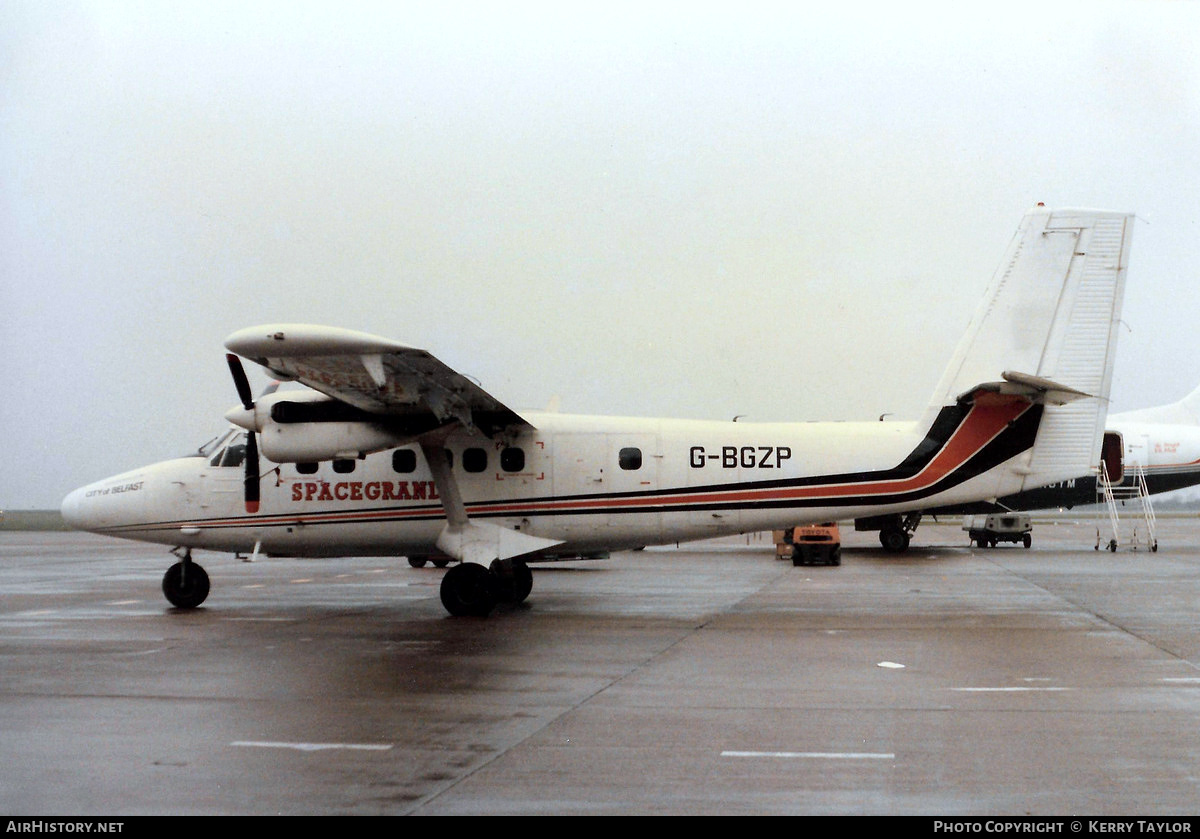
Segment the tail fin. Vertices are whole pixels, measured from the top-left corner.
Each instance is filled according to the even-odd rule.
[[[1166,405],[1130,411],[1112,415],[1110,419],[1125,422],[1139,422],[1194,426],[1200,426],[1200,386],[1179,401]]]
[[[1132,232],[1132,214],[1080,209],[1052,210],[1039,206],[1026,214],[931,401],[929,420],[942,408],[979,389],[1005,389],[1045,403],[1044,415],[1027,462],[1018,467],[1025,489],[1082,476],[1098,464],[1110,390],[1116,339]]]

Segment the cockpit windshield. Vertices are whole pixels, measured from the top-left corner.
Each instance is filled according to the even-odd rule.
[[[244,440],[245,432],[232,427],[221,434],[211,439],[202,445],[194,452],[189,456],[198,456],[211,459],[213,455],[221,452],[227,445],[234,436],[242,435],[243,451],[244,453]],[[219,465],[219,461],[212,463],[212,465]]]

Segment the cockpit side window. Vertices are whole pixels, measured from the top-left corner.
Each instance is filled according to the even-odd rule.
[[[240,466],[245,462],[247,445],[245,433],[236,433],[229,439],[222,439],[222,443],[229,442],[228,446],[216,450],[209,462],[212,467],[235,467]]]
[[[227,447],[222,458],[220,465],[222,467],[235,467],[240,466],[244,463],[246,455],[246,444],[243,442],[237,442]]]

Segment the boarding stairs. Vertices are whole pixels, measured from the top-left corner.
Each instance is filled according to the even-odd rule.
[[[1144,533],[1139,538],[1138,523],[1134,524],[1129,547],[1133,550],[1137,550],[1144,545],[1151,552],[1157,551],[1156,518],[1147,488],[1144,468],[1139,464],[1133,464],[1132,479],[1128,485],[1115,484],[1110,480],[1106,464],[1102,460],[1100,479],[1097,484],[1098,498],[1096,503],[1103,503],[1107,510],[1112,536],[1105,546],[1114,553],[1122,543],[1120,519],[1117,502],[1124,506],[1127,501],[1133,501],[1140,513]],[[1100,527],[1097,527],[1096,550],[1101,547]]]

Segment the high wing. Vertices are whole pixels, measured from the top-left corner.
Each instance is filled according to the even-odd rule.
[[[447,522],[436,542],[438,548],[451,557],[482,566],[562,545],[562,540],[541,538],[494,524],[469,520],[456,477],[439,450],[448,432],[460,426],[491,437],[508,429],[533,428],[525,419],[426,351],[365,333],[331,327],[297,324],[274,324],[243,329],[226,338],[226,348],[261,365],[282,379],[297,381],[336,400],[328,404],[282,394],[253,404],[243,395],[245,412],[229,418],[251,431],[250,442],[258,432],[264,435],[264,452],[275,461],[321,460],[388,448],[413,440],[419,443],[440,493]],[[247,458],[247,511],[257,512],[257,454]],[[244,373],[234,372],[235,379],[244,378]]]
[[[456,421],[490,436],[510,427],[531,427],[527,421],[466,377],[447,366],[426,351],[365,333],[330,327],[299,324],[272,324],[247,328],[230,335],[224,343],[229,350],[258,363],[283,380],[296,381],[366,413],[385,417],[428,418],[443,426]]]

